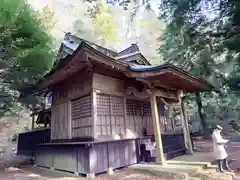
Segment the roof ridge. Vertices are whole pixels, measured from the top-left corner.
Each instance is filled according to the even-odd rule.
[[[65,37],[69,37],[69,36],[80,40],[85,42],[91,45],[97,46],[99,48],[104,49],[111,52],[116,54],[117,56],[118,52],[111,49],[107,48],[104,46],[102,46],[93,42],[90,41],[77,36],[72,34],[70,32],[66,34],[64,38],[65,40]]]
[[[126,48],[119,52],[118,51],[118,56],[121,56],[129,54],[129,53],[140,52],[140,50],[137,44],[138,43],[133,43],[128,47]],[[131,52],[128,52],[129,51]]]

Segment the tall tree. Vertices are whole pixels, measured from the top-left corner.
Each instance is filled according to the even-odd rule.
[[[209,80],[222,91],[221,95],[217,97],[225,101],[224,94],[229,93],[232,88],[236,86],[237,70],[233,71],[233,67],[239,63],[239,49],[237,43],[239,38],[237,29],[238,25],[237,19],[234,16],[239,16],[239,3],[235,1],[217,1],[213,0],[209,1],[200,0],[192,1],[187,1],[163,0],[161,8],[161,16],[165,21],[167,25],[163,39],[164,45],[160,47],[160,51],[166,61],[171,62],[191,72],[196,75]],[[205,120],[205,115],[203,112],[203,100],[199,93],[196,93],[196,101],[198,106],[198,110],[202,125],[206,132],[207,126]],[[207,94],[208,99],[212,97],[212,94]],[[227,73],[232,71],[229,76]],[[228,85],[231,89],[227,88]]]
[[[196,93],[195,98],[198,106],[198,110],[204,130],[207,131],[207,125],[205,120],[209,114],[214,114],[218,117],[218,109],[221,109],[223,113],[235,103],[235,99],[239,99],[239,79],[240,49],[238,45],[239,44],[240,26],[240,2],[233,0],[196,0],[192,1],[184,0],[162,0],[160,8],[161,19],[165,21],[166,26],[164,36],[159,40],[163,42],[159,49],[162,56],[165,62],[170,62],[198,76],[208,80],[216,86],[220,93],[204,93],[202,94]],[[140,1],[120,1],[113,0],[108,2],[115,5],[121,5],[124,9],[128,9],[129,5],[134,2],[135,6],[132,15],[133,19],[140,16],[138,12],[141,7],[145,7],[147,9],[151,9],[151,5],[154,0]],[[218,119],[224,119],[221,114]],[[213,112],[209,112],[210,108]]]
[[[1,85],[0,102],[0,115],[5,115],[6,112],[15,112],[17,106],[19,108],[18,100],[18,96],[25,88],[34,84],[43,76],[45,72],[51,68],[54,58],[54,53],[52,50],[52,37],[47,33],[48,28],[42,21],[40,17],[43,17],[37,12],[32,10],[32,8],[23,0],[16,1],[12,0],[0,0],[0,35],[0,68],[1,72],[0,77]]]
[[[106,2],[105,0],[102,0],[93,6],[90,6],[86,4],[86,8],[84,9],[79,9],[79,11],[82,11],[83,16],[79,16],[79,19],[74,22],[74,29],[77,35],[80,37],[103,46],[107,46],[111,44],[110,46],[114,47],[117,41],[118,34],[117,29],[117,24],[115,21],[112,9],[111,8]]]

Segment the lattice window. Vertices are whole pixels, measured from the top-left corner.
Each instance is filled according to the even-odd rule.
[[[91,115],[92,111],[91,109],[92,105],[91,96],[88,95],[72,101],[72,135],[74,138],[77,137],[90,136],[91,130]]]
[[[124,115],[123,102],[123,98],[121,97],[112,96],[99,94],[97,96],[97,120],[96,125],[97,123],[96,132],[99,136],[100,134],[105,135],[109,135],[115,133],[119,134],[124,127]]]
[[[111,115],[110,106],[110,96],[104,95],[97,95],[97,115],[106,116]]]
[[[134,100],[130,100],[128,99],[126,104],[126,108],[128,109],[126,109],[128,117],[129,116],[133,116],[134,114],[134,106],[135,108],[134,104]]]
[[[138,100],[135,100],[127,99],[127,105],[126,103],[127,111],[127,115],[130,116],[142,116],[143,114],[142,106],[142,102]]]
[[[86,96],[81,98],[80,98],[76,100],[72,101],[72,120],[79,120],[77,119],[87,117],[91,116],[91,98],[90,96]]]
[[[113,116],[121,116],[125,115],[122,113],[124,113],[123,106],[123,99],[118,97],[111,96],[110,98],[111,114]]]

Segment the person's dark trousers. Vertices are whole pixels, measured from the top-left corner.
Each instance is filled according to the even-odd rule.
[[[232,171],[230,167],[229,166],[227,158],[224,159],[216,161],[218,162],[218,167],[219,171],[224,172],[225,170],[230,171]]]
[[[223,172],[224,171],[223,166],[223,160],[220,159],[218,160],[217,161],[219,171]]]
[[[223,159],[223,167],[225,170],[232,171],[232,170],[229,166],[227,158]]]

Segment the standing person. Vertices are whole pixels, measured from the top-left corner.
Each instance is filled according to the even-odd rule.
[[[225,170],[230,171],[232,171],[229,167],[227,159],[228,155],[225,149],[225,144],[229,141],[227,140],[222,138],[221,133],[221,132],[223,128],[221,126],[217,125],[212,134],[213,148],[213,152],[216,159],[218,163],[218,167],[219,171],[224,172]]]

